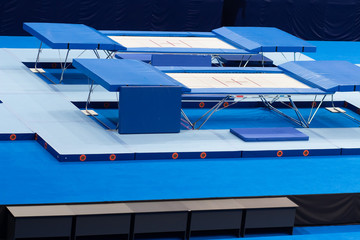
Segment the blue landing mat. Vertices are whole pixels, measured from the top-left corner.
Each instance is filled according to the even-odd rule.
[[[307,141],[310,137],[299,131],[294,128],[288,127],[286,128],[282,127],[280,128],[230,128],[230,132],[241,139],[248,142],[252,142],[273,141]]]
[[[35,141],[20,141],[18,142],[3,142],[0,146],[0,153],[2,157],[0,161],[0,204],[19,204],[114,201],[189,198],[261,196],[282,195],[348,193],[360,192],[360,156],[290,158],[216,159],[188,160],[155,160],[112,162],[87,162],[65,163],[58,162]]]

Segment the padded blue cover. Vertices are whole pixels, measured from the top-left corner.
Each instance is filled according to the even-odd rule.
[[[296,37],[281,30],[276,28],[264,27],[222,27],[211,31],[224,40],[234,45],[245,49],[252,52],[316,52],[316,47],[307,42]]]
[[[130,59],[139,60],[145,62],[150,62],[152,57],[152,55],[150,54],[135,54],[137,53],[133,54],[126,53],[120,54],[122,53],[119,53],[115,54],[115,56],[117,59]]]
[[[280,128],[230,128],[230,132],[236,136],[247,142],[270,141],[305,141],[309,140],[309,137],[303,133],[294,128],[290,127],[284,127]]]
[[[290,62],[277,66],[281,69],[287,74],[303,82],[308,85],[322,89],[324,91],[332,93],[338,91],[342,92],[353,91],[360,91],[360,68],[352,63],[345,61],[299,61],[297,62]]]
[[[135,60],[127,59],[73,59],[73,66],[109,91],[119,91],[120,86],[178,86],[183,87],[183,91],[191,91],[178,82],[152,66],[143,62]]]
[[[81,24],[48,23],[24,23],[23,26],[24,30],[31,34],[43,42],[50,47],[54,49],[95,49],[115,51],[120,50],[125,50],[126,48],[94,29],[85,25]]]
[[[183,66],[204,67],[211,67],[211,56],[209,55],[187,55],[181,54],[183,55],[167,54],[153,54],[151,60],[151,64],[154,66]]]

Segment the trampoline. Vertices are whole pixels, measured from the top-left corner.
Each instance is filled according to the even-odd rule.
[[[101,31],[105,34],[118,43],[126,47],[126,52],[143,52],[162,53],[167,52],[178,53],[185,52],[190,53],[199,51],[204,53],[205,49],[211,49],[210,53],[220,53],[221,51],[229,53],[235,53],[235,50],[242,50],[250,53],[269,52],[315,52],[317,48],[307,42],[278,29],[265,27],[222,27],[208,32],[160,32],[138,31]]]
[[[301,39],[275,28],[227,27],[215,29],[211,32],[163,32],[129,31],[98,31],[85,25],[81,24],[45,23],[24,23],[23,28],[41,41],[35,64],[36,71],[41,51],[42,43],[47,44],[50,48],[57,49],[67,49],[65,60],[62,66],[64,72],[67,67],[68,56],[71,49],[93,50],[97,58],[101,58],[97,50],[103,50],[106,54],[108,58],[112,58],[115,51],[126,53],[147,53],[156,54],[160,53],[175,54],[205,54],[212,55],[215,61],[216,59],[222,67],[220,55],[248,55],[244,61],[246,66],[250,59],[251,55],[266,52],[299,52],[312,52],[316,51],[316,47]],[[262,57],[263,67],[266,58]],[[63,72],[60,79],[60,83],[63,78]]]
[[[24,23],[23,26],[24,30],[37,38],[41,41],[35,63],[35,72],[42,72],[37,68],[43,43],[53,49],[65,49],[67,50],[64,62],[61,64],[62,72],[60,82],[63,80],[64,71],[71,65],[67,63],[70,50],[76,49],[79,50],[92,50],[97,58],[100,58],[98,51],[101,50],[105,52],[108,58],[112,57],[113,53],[117,51],[125,48],[91,27],[81,24],[48,23]]]
[[[166,54],[212,54],[214,61],[217,60],[221,67],[223,63],[219,55],[241,55],[241,62],[245,62],[244,67],[246,67],[252,56],[261,52],[262,57],[261,61],[263,66],[265,65],[265,58],[263,55],[264,52],[294,52],[294,60],[296,52],[315,52],[317,48],[307,42],[278,29],[265,27],[222,27],[207,33],[191,32],[163,32],[119,31],[101,31],[105,34],[118,43],[127,48],[121,52],[131,53]],[[120,58],[124,55],[115,55],[116,57]]]
[[[319,61],[289,62],[281,65],[277,68],[200,68],[170,67],[155,68],[147,64],[132,60],[115,60],[77,59],[72,63],[77,69],[110,91],[118,92],[121,86],[141,87],[146,86],[178,86],[182,88],[183,96],[191,94],[208,96],[214,94],[223,96],[221,100],[196,121],[192,122],[181,109],[182,118],[194,129],[200,129],[215,112],[238,102],[253,98],[260,99],[267,108],[291,120],[302,127],[308,127],[328,95],[333,103],[333,93],[337,92],[360,91],[360,68],[350,63],[342,61]],[[319,104],[313,104],[309,116],[305,119],[291,97],[295,95],[310,95],[315,103],[320,98]],[[287,115],[274,106],[277,101],[296,111],[297,119]]]

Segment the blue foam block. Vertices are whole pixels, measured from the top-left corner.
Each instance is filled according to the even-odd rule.
[[[153,54],[151,60],[151,64],[155,66],[183,66],[202,67],[211,67],[211,56],[209,55],[189,55],[157,54]]]
[[[120,88],[119,113],[119,125],[118,132],[122,134],[149,133],[176,133],[180,131],[181,105],[181,87],[173,86],[140,87],[134,86],[124,86]]]
[[[284,127],[282,128],[231,128],[230,131],[231,133],[245,141],[249,142],[266,141],[305,141],[309,140],[309,137],[303,133],[294,128],[288,127]]]
[[[23,26],[24,30],[31,34],[43,42],[50,47],[56,49],[97,49],[114,51],[121,50],[125,50],[126,48],[103,34],[92,28],[82,24],[75,24],[53,23],[24,23]]]

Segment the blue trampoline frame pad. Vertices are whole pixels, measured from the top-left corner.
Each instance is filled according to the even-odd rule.
[[[290,62],[277,66],[281,69],[287,74],[309,85],[318,87],[320,89],[327,92],[343,92],[360,91],[360,68],[352,63],[345,61],[300,61],[296,62]]]
[[[179,86],[183,87],[183,91],[190,91],[186,87],[182,85],[156,68],[155,68],[150,65],[140,61],[128,59],[73,59],[73,66],[109,91],[113,91],[117,92],[120,91],[120,87],[131,86],[146,86],[150,87],[157,86]]]
[[[225,39],[226,41],[251,52],[315,52],[317,47],[309,43],[288,33],[276,28],[270,27],[222,27],[211,31],[214,33],[221,39]]]
[[[126,48],[98,31],[92,28],[82,24],[51,23],[23,23],[23,29],[40,40],[42,42],[54,49],[90,49],[107,50],[112,51],[125,50]]]
[[[309,136],[308,136],[294,128],[290,127],[283,127],[279,128],[230,128],[230,132],[244,141],[249,142],[274,141],[305,141],[309,140]]]

